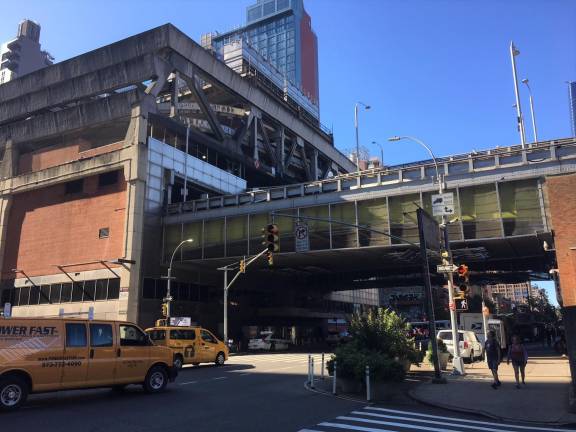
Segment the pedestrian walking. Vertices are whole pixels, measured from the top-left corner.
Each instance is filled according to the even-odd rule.
[[[492,330],[488,332],[488,337],[485,343],[485,349],[488,366],[493,376],[494,381],[492,385],[491,385],[493,389],[497,389],[501,384],[498,375],[498,367],[501,361],[501,348],[499,343],[495,336],[495,332]]]
[[[507,363],[508,365],[512,361],[515,376],[516,384],[516,388],[519,389],[521,388],[519,380],[519,375],[521,375],[522,382],[525,386],[525,367],[527,363],[528,357],[527,351],[524,345],[518,336],[514,335],[512,338],[512,342],[508,350]]]

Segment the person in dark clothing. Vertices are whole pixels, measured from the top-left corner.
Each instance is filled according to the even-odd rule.
[[[485,350],[487,359],[488,367],[491,371],[493,376],[494,381],[492,385],[491,385],[493,389],[497,389],[501,384],[498,375],[498,367],[501,360],[501,350],[500,345],[495,336],[495,332],[491,330],[488,334],[488,337],[485,343]]]
[[[512,336],[512,344],[509,346],[507,360],[507,365],[512,361],[515,376],[516,384],[516,388],[520,390],[519,375],[519,371],[521,376],[523,385],[525,385],[525,367],[527,363],[528,357],[527,351],[525,347],[522,343],[517,335]]]

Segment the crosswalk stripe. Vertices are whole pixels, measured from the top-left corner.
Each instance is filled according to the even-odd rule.
[[[423,422],[430,424],[442,425],[454,427],[456,426],[461,428],[479,430],[494,432],[514,432],[506,429],[496,429],[492,428],[473,425],[469,425],[459,424],[437,421],[426,419],[418,419],[406,417],[395,416],[357,411],[353,411],[352,414],[361,415],[372,416],[380,418],[388,418],[394,420],[402,420],[422,423]],[[456,421],[460,422],[461,420],[453,417],[452,421]]]
[[[363,426],[356,426],[344,424],[324,422],[319,424],[319,426],[326,427],[334,427],[344,429],[361,431],[366,432],[396,432],[388,429],[361,427]]]
[[[502,423],[489,422],[456,418],[420,413],[409,411],[396,410],[384,408],[366,406],[364,409],[368,410],[400,414],[406,414],[419,417],[440,419],[449,420],[457,420],[458,422],[465,423],[485,425],[496,426],[502,426]],[[551,428],[531,426],[525,426],[509,424],[504,425],[508,428],[527,430],[544,431],[559,431],[555,428]],[[565,432],[576,432],[576,430],[570,429],[561,429]]]
[[[405,423],[393,422],[361,418],[357,417],[340,416],[335,419],[339,420],[352,421],[377,425],[389,426],[420,430],[434,432],[445,432],[448,430],[445,428],[441,428],[429,427],[421,425],[417,425]],[[447,424],[452,427],[456,427],[459,425],[451,424]],[[502,432],[508,432],[507,430]]]

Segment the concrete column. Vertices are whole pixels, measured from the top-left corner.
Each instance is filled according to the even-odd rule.
[[[5,250],[7,246],[7,239],[9,214],[13,199],[10,189],[10,179],[16,175],[19,155],[19,152],[12,140],[8,140],[5,144],[5,149],[3,158],[0,164],[0,184],[2,184],[2,189],[0,192],[0,272],[2,271],[4,262]]]
[[[136,264],[129,264],[129,271],[122,274],[127,274],[127,281],[122,280],[119,307],[119,319],[124,319],[135,322],[140,321],[140,305],[144,254],[143,246],[144,236],[144,215],[146,191],[147,165],[148,156],[147,139],[148,108],[145,101],[139,105],[133,108],[129,129],[131,133],[127,134],[127,144],[131,145],[132,152],[130,162],[125,169],[125,176],[127,183],[127,192],[125,246],[125,259],[134,260]]]

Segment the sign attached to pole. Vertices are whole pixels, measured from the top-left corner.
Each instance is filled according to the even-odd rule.
[[[6,318],[10,318],[11,316],[11,303],[5,303],[4,306],[3,312],[3,316]]]
[[[459,311],[467,311],[468,309],[468,300],[465,298],[461,299],[455,299],[456,310]]]
[[[453,264],[451,265],[437,265],[437,273],[453,273],[457,271],[459,267]]]
[[[432,210],[433,216],[437,216],[454,215],[454,195],[451,191],[450,193],[435,194],[431,196],[432,204]]]
[[[301,223],[297,223],[294,233],[295,235],[295,246],[296,252],[305,252],[310,250],[309,236],[309,232],[308,225]]]

